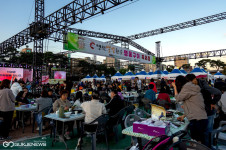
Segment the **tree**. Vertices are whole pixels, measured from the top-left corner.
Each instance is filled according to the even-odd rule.
[[[211,60],[210,65],[211,67],[215,67],[217,70],[218,72],[221,67],[223,69],[226,65],[223,61],[217,60]]]
[[[190,69],[190,64],[184,64],[183,63],[182,68],[186,70]]]
[[[122,74],[125,74],[127,70],[123,68],[118,71]]]
[[[223,70],[223,74],[226,75],[226,65]]]
[[[169,72],[171,72],[174,68],[174,66],[172,65],[167,65],[166,71],[167,70]]]
[[[206,64],[211,62],[211,59],[203,59],[199,61],[196,63],[196,65],[205,69],[207,69],[206,65],[208,65]]]
[[[128,65],[128,70],[129,70],[133,72],[135,71],[135,66],[133,65]]]

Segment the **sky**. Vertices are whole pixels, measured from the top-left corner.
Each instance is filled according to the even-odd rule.
[[[134,0],[131,2],[127,2],[129,5],[122,7],[110,12],[74,25],[70,27],[112,34],[123,36],[127,36],[156,29],[167,26],[204,17],[224,12],[226,4],[225,0],[181,0]],[[176,31],[136,40],[135,41],[155,54],[155,41],[161,41],[161,56],[167,56],[214,50],[222,49],[226,49],[226,20],[223,20],[199,26]],[[0,43],[26,28],[34,19],[34,0],[6,0],[8,1],[0,0]],[[67,4],[73,0],[45,0],[45,14],[46,16]],[[44,51],[60,52],[64,51],[62,43],[57,43],[49,41],[48,48],[46,43],[45,46]],[[93,56],[80,53],[72,54],[72,57],[82,57]],[[220,59],[226,62],[226,56],[213,59]],[[199,60],[191,60],[189,61],[192,65]],[[104,57],[96,57],[102,61]],[[97,39],[104,42],[108,40],[101,39]],[[168,64],[173,64],[173,62],[169,62]],[[29,47],[33,47],[31,43]],[[131,46],[130,49],[135,50]],[[25,48],[24,46],[19,49]]]

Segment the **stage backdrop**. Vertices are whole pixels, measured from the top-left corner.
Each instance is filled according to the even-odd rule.
[[[16,77],[18,80],[22,78],[23,78],[23,68],[10,68],[0,67],[0,81],[4,80],[5,79],[11,80],[12,78],[13,76],[15,80]]]
[[[55,71],[54,74],[54,79],[66,79],[66,72],[64,71]]]

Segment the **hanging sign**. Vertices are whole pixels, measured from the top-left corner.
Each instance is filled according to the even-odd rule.
[[[99,41],[89,38],[85,37],[72,33],[68,33],[64,40],[65,41],[63,46],[65,50],[67,50],[77,52],[81,52],[85,53],[92,54],[109,57],[114,57],[114,58],[127,60],[134,61],[142,63],[151,64],[155,64],[155,56],[145,54],[145,53],[135,51],[124,48]]]

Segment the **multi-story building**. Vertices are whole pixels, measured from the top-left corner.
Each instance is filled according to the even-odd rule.
[[[144,69],[147,73],[148,72],[151,70],[154,72],[156,69],[156,65],[154,64],[144,64]]]
[[[113,67],[117,70],[121,69],[120,68],[120,60],[115,58],[110,57],[106,57],[105,61],[104,59],[104,64],[106,64],[108,68]]]
[[[174,65],[179,68],[184,64],[189,64],[189,59],[185,57],[186,58],[181,59],[177,58],[174,60]]]

